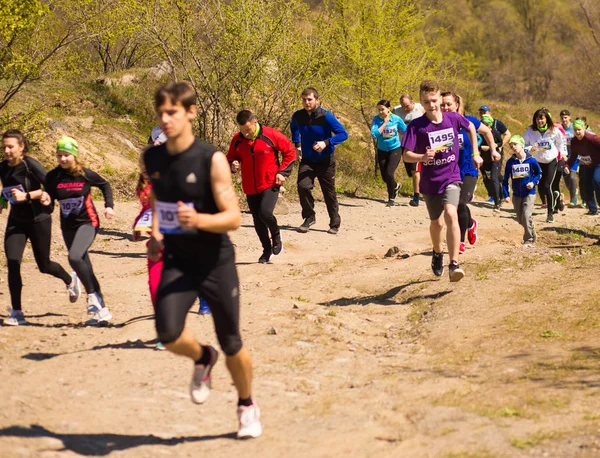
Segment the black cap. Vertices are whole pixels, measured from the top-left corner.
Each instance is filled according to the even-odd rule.
[[[572,115],[570,114],[569,110],[565,109],[561,111],[560,114],[561,117],[565,115],[570,116]]]

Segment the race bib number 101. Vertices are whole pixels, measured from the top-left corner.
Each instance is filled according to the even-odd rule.
[[[159,201],[155,201],[155,210],[157,213],[160,232],[164,234],[181,234],[193,232],[195,230],[181,227],[177,214],[178,208],[177,203]],[[189,202],[184,204],[193,208],[193,203]]]

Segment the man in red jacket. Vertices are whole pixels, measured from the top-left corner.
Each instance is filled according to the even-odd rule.
[[[241,167],[243,191],[246,195],[249,208],[253,217],[255,229],[263,247],[263,253],[259,259],[259,263],[268,263],[271,255],[279,255],[283,249],[280,229],[273,213],[278,198],[280,187],[290,175],[296,156],[294,147],[288,138],[279,131],[273,128],[260,125],[255,114],[248,110],[242,110],[237,115],[236,120],[240,128],[240,132],[236,133],[231,142],[227,158],[231,165],[232,172],[237,172]],[[281,161],[278,154],[282,156]]]

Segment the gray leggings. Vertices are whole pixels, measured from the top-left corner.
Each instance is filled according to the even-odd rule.
[[[93,268],[88,254],[88,250],[95,239],[98,229],[90,224],[85,224],[73,230],[63,230],[63,237],[69,251],[68,256],[69,263],[76,273],[81,281],[88,295],[95,292],[101,293],[98,281],[93,271]]]

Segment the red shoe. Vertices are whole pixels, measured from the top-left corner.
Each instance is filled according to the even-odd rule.
[[[459,249],[459,254],[464,254],[466,250],[466,247],[464,242],[460,242]]]
[[[478,224],[476,219],[472,219],[473,223],[473,225],[468,229],[467,234],[468,240],[470,244],[471,245],[475,245],[478,239],[477,231],[478,225]]]

